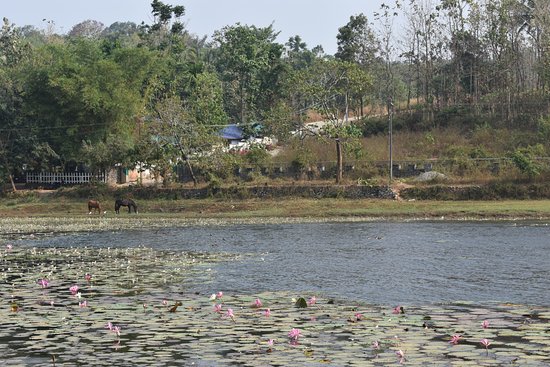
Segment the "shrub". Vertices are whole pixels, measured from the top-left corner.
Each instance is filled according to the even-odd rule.
[[[511,155],[512,160],[516,166],[523,174],[527,174],[530,179],[532,179],[540,174],[541,170],[541,166],[534,161],[534,157],[532,151],[531,152],[528,147],[527,149],[516,149]]]

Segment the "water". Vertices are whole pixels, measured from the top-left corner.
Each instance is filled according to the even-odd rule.
[[[467,301],[480,304],[493,301],[550,306],[550,226],[530,223],[490,222],[356,222],[350,223],[324,223],[245,225],[206,227],[191,227],[75,234],[43,238],[27,243],[33,246],[92,246],[113,247],[144,246],[159,249],[219,253],[242,254],[237,261],[215,263],[210,270],[212,282],[193,285],[193,290],[207,294],[217,290],[245,294],[267,291],[295,291],[380,304],[420,304]]]

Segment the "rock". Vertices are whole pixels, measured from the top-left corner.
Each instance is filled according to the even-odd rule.
[[[419,175],[419,176],[415,178],[415,181],[420,182],[439,181],[448,179],[447,178],[447,176],[441,173],[435,171],[431,171],[429,172],[425,172]]]

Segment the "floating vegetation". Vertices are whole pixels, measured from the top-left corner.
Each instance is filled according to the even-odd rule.
[[[218,261],[238,261],[236,255],[159,250],[144,247],[132,248],[50,248],[8,247],[4,244],[0,250],[0,319],[0,354],[7,365],[128,365],[170,365],[174,363],[199,366],[262,365],[280,366],[297,365],[319,366],[406,365],[491,366],[495,365],[542,366],[550,364],[549,308],[500,303],[482,306],[467,304],[383,306],[323,299],[322,295],[265,292],[260,294],[230,294],[214,288],[207,295],[191,292],[192,284],[209,284],[212,275],[206,270]]]

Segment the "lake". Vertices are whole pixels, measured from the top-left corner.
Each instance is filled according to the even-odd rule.
[[[217,262],[204,267],[204,273],[187,285],[191,291],[203,293],[219,290],[230,293],[249,294],[270,291],[310,292],[328,297],[364,301],[373,304],[422,304],[469,301],[479,304],[490,302],[506,302],[537,305],[550,305],[550,228],[546,223],[516,222],[414,222],[365,222],[241,225],[217,226],[194,226],[148,230],[66,234],[22,241],[27,246],[52,247],[144,247],[163,250],[230,255],[231,260]]]

